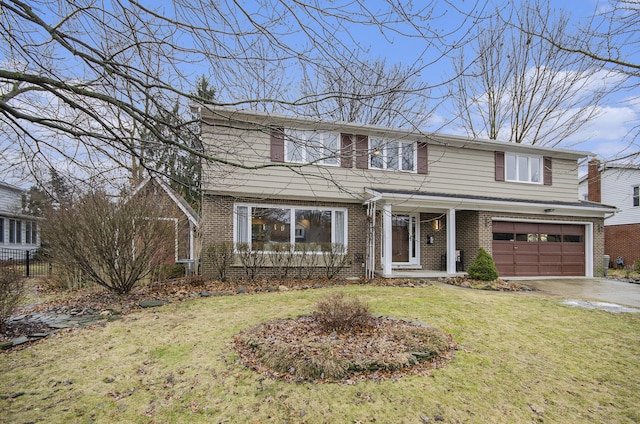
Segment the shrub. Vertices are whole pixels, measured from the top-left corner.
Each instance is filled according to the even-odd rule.
[[[292,251],[292,247],[290,243],[271,243],[269,246],[269,251],[268,255],[270,260],[275,279],[282,279],[286,278],[294,259],[294,254]]]
[[[236,246],[239,258],[243,266],[246,276],[252,281],[256,279],[266,261],[266,256],[261,252],[252,250],[247,243],[238,243]]]
[[[6,320],[10,317],[17,307],[24,294],[24,279],[20,272],[10,267],[5,267],[0,270],[0,328],[3,328],[6,324]]]
[[[212,265],[214,273],[214,277],[220,281],[226,281],[228,270],[232,264],[234,256],[233,246],[233,242],[223,242],[219,243],[213,243],[208,245],[205,249],[204,254],[206,258]]]
[[[480,248],[479,252],[474,260],[467,270],[467,272],[470,278],[483,281],[492,281],[497,279],[499,275],[492,258],[484,249]]]
[[[374,319],[367,304],[356,298],[346,299],[342,293],[336,293],[317,303],[316,308],[312,315],[313,318],[323,331],[330,333],[335,331],[340,333],[355,332],[371,327],[373,325]]]
[[[345,246],[338,243],[334,243],[329,246],[330,247],[322,252],[325,274],[328,279],[334,278],[350,261]]]
[[[184,277],[186,274],[186,269],[184,264],[180,264],[176,263],[171,264],[167,263],[168,264],[161,264],[154,268],[151,273],[151,277],[152,281],[157,282],[164,282],[173,279]]]

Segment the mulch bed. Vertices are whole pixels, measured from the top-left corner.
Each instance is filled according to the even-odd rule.
[[[533,291],[535,290],[522,283],[506,281],[499,279],[492,281],[484,281],[474,280],[464,276],[462,277],[451,277],[440,280],[447,284],[465,288],[496,291],[507,291],[512,292],[529,291]]]
[[[422,287],[432,284],[426,280],[410,280],[406,279],[392,280],[378,279],[366,282],[362,281],[317,279],[300,281],[294,280],[280,281],[266,280],[231,282],[210,281],[199,278],[181,278],[162,283],[155,283],[134,287],[130,293],[123,295],[110,292],[100,287],[92,287],[61,292],[49,289],[44,285],[31,286],[36,298],[40,295],[64,293],[57,299],[30,305],[21,308],[13,315],[38,313],[47,314],[67,314],[73,311],[83,314],[98,314],[103,311],[109,311],[116,315],[124,315],[142,308],[139,303],[146,300],[159,300],[165,303],[171,303],[203,297],[272,292],[276,291],[313,289],[351,284],[368,284],[404,287]],[[42,323],[12,323],[0,330],[0,342],[10,340],[21,335],[43,331],[47,328]]]

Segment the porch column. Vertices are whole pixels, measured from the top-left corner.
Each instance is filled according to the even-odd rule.
[[[382,238],[383,249],[382,254],[383,255],[382,262],[382,270],[385,277],[391,276],[392,272],[392,211],[391,204],[384,204],[382,210],[383,233]]]
[[[456,212],[453,208],[448,210],[447,215],[446,229],[447,243],[447,274],[456,274]]]

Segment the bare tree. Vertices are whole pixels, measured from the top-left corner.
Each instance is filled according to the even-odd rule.
[[[640,63],[638,56],[640,45],[640,3],[636,0],[611,0],[596,4],[593,15],[589,18],[577,24],[577,30],[572,33],[566,33],[559,36],[549,28],[544,26],[533,28],[517,27],[529,37],[536,39],[564,53],[587,59],[592,61],[603,69],[617,76],[620,83],[609,88],[618,91],[625,97],[626,104],[637,106],[640,99],[637,92],[640,85]],[[629,130],[628,135],[628,147],[623,151],[619,152],[614,160],[633,160],[640,156],[640,152],[635,144],[640,136],[640,123],[635,122]]]
[[[154,163],[145,161],[139,151],[143,138],[150,136],[162,143],[212,162],[246,168],[246,164],[229,160],[222,147],[219,154],[206,154],[182,141],[192,119],[188,114],[168,122],[177,101],[183,111],[190,103],[208,106],[227,106],[274,111],[299,107],[336,95],[333,91],[308,97],[288,88],[305,68],[320,76],[328,65],[351,61],[352,70],[365,65],[358,54],[367,50],[367,41],[351,34],[368,31],[399,42],[404,39],[420,40],[424,48],[409,68],[415,75],[462,44],[467,34],[470,19],[463,17],[459,27],[442,31],[431,27],[434,8],[455,9],[454,2],[401,3],[385,0],[373,6],[361,0],[336,1],[326,8],[313,3],[266,0],[244,3],[230,1],[178,0],[148,6],[135,0],[102,3],[85,0],[66,2],[0,0],[0,131],[3,137],[0,151],[3,159],[12,160],[7,149],[19,152],[35,172],[39,161],[45,170],[71,162],[70,173],[92,175],[131,167],[133,157],[143,170],[153,171]],[[215,100],[204,98],[192,92],[194,75],[206,74],[217,93]],[[365,96],[365,100],[385,96],[389,87],[375,86]],[[264,164],[255,166],[297,166],[292,164]]]
[[[489,19],[478,25],[472,53],[462,50],[454,62],[454,68],[457,78],[452,90],[452,95],[461,124],[470,136],[476,137],[507,140],[512,142],[554,146],[568,138],[594,117],[598,110],[597,106],[612,88],[602,81],[613,77],[594,63],[589,57],[574,55],[529,34],[544,31],[561,44],[568,38],[569,20],[566,16],[553,14],[548,3],[543,3],[533,0],[524,4],[512,4],[510,8],[496,11]]]
[[[337,121],[352,122],[374,125],[398,127],[423,128],[431,114],[428,102],[431,87],[421,78],[419,70],[397,64],[389,67],[385,60],[363,61],[357,66],[351,66],[353,58],[346,63],[337,63],[321,69],[316,74],[305,73],[302,83],[302,95],[309,99],[319,99],[308,104],[303,109],[303,115],[321,117]]]
[[[148,275],[153,268],[167,260],[172,251],[167,251],[167,246],[172,246],[172,223],[159,219],[161,212],[151,196],[112,201],[106,193],[101,191],[94,191],[86,194],[74,202],[61,205],[58,209],[50,210],[42,224],[42,236],[51,246],[53,261],[64,270],[79,270],[84,278],[114,292],[124,294],[129,292],[139,280]]]

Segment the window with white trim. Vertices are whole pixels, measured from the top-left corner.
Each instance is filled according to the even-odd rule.
[[[633,186],[633,206],[636,207],[640,206],[640,186]]]
[[[236,205],[234,210],[235,216],[235,225],[234,232],[235,242],[249,244],[251,251],[267,251],[274,250],[276,245],[288,244],[293,250],[322,251],[331,249],[332,244],[339,244],[346,247],[347,241],[347,209],[329,208],[316,208],[300,206],[295,207],[263,205]]]
[[[416,151],[414,142],[403,142],[391,140],[386,140],[378,138],[369,138],[370,160],[370,168],[375,169],[397,170],[406,171],[416,171]]]
[[[0,217],[0,243],[4,243],[5,234],[4,233],[4,218],[2,217]]]
[[[25,243],[28,244],[37,244],[37,225],[35,222],[29,221],[25,221]]]
[[[9,243],[14,244],[22,244],[22,221],[13,219],[9,219]]]
[[[310,163],[335,166],[339,165],[339,133],[313,131],[309,130],[285,129],[285,157],[287,162],[296,163]]]
[[[541,156],[521,155],[523,154],[506,153],[505,158],[506,180],[514,182],[524,182],[542,184],[543,182],[543,159]]]

